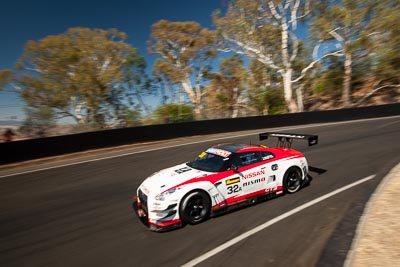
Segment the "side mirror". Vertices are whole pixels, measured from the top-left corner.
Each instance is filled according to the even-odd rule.
[[[232,170],[236,173],[240,172],[237,170],[239,169],[238,166],[232,165],[231,167],[231,171]]]

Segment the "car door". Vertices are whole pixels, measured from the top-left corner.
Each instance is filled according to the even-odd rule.
[[[238,153],[232,156],[228,170],[220,174],[225,178],[214,184],[224,198],[227,205],[235,204],[246,199],[246,195],[257,190],[258,187],[262,188],[263,184],[261,184],[265,179],[265,177],[260,177],[264,171],[262,166],[255,166],[261,162],[261,156],[253,152],[245,153]],[[257,176],[260,176],[259,180]]]
[[[256,152],[249,152],[238,154],[237,158],[234,165],[240,166],[237,171],[241,178],[241,189],[242,197],[246,198],[266,193],[278,191],[277,183],[278,169],[279,167],[276,161],[274,160],[275,156],[273,153],[266,151],[258,151]]]
[[[274,160],[275,156],[273,153],[265,151],[261,151],[263,152],[260,152],[263,165],[265,172],[265,177],[266,179],[264,184],[265,190],[266,193],[270,192],[274,192],[278,190],[277,183],[278,170],[279,168],[278,163]]]
[[[219,182],[217,187],[224,197],[226,204],[230,205],[245,200],[254,196],[261,195],[270,192],[275,192],[277,189],[277,172],[278,166],[274,160],[275,156],[271,153],[262,151],[263,152],[251,152],[237,153],[232,160],[230,169],[224,173],[225,178]]]
[[[262,163],[262,159],[260,153],[256,152],[246,152],[242,153],[238,153],[234,165],[238,166],[237,171],[241,178],[241,185],[242,197],[246,198],[255,195],[259,193],[263,193],[263,189],[265,188],[266,178],[266,167]]]
[[[236,202],[240,197],[242,193],[242,185],[241,183],[242,179],[239,173],[231,169],[230,169],[226,171],[220,174],[220,175],[224,177],[224,178],[214,184],[220,193],[223,197],[223,199],[220,199],[216,200],[217,203],[219,203],[223,200],[224,204],[225,205],[229,205]]]

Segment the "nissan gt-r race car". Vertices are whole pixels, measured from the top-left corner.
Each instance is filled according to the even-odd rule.
[[[206,220],[209,216],[241,204],[248,204],[253,203],[260,199],[284,193],[296,193],[308,180],[308,162],[302,153],[291,148],[293,139],[303,139],[308,140],[309,147],[318,143],[318,136],[314,135],[279,133],[260,133],[258,139],[263,140],[269,137],[278,137],[278,144],[274,149],[261,145],[222,144],[213,146],[202,152],[192,161],[159,171],[144,180],[137,190],[137,194],[135,203],[138,216],[145,220],[152,231],[163,231],[189,224],[196,224]]]

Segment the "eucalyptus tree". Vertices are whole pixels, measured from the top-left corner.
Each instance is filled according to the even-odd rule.
[[[12,76],[12,71],[8,69],[3,69],[5,70],[0,70],[0,90],[6,86],[9,82]]]
[[[374,14],[374,9],[375,1],[365,0],[315,0],[314,5],[315,18],[311,28],[311,34],[319,43],[324,42],[330,42],[331,46],[336,46],[343,50],[344,62],[344,74],[341,98],[343,106],[348,107],[352,102],[351,98],[352,78],[354,66],[357,60],[363,60],[365,56],[369,53],[367,48],[375,33],[371,30],[370,23],[371,19]]]
[[[213,117],[229,117],[234,118],[238,117],[240,110],[248,107],[244,101],[243,95],[247,88],[247,71],[243,65],[243,60],[236,55],[229,58],[222,59],[219,68],[219,72],[213,73],[209,75],[211,81],[207,89],[207,107],[208,111],[215,115]]]
[[[222,16],[220,11],[214,12],[214,24],[216,25],[221,47],[223,51],[232,51],[236,53],[245,55],[250,58],[258,60],[268,68],[280,75],[283,87],[284,97],[289,112],[295,112],[299,110],[296,102],[293,96],[293,91],[294,85],[302,80],[310,69],[321,59],[330,55],[340,54],[342,51],[332,51],[321,56],[316,57],[314,61],[309,60],[308,64],[301,70],[297,71],[293,68],[297,60],[305,60],[300,58],[299,51],[302,43],[300,36],[302,22],[308,18],[310,14],[310,0],[233,0],[230,3],[225,14]],[[318,51],[314,55],[319,55]]]
[[[161,99],[161,105],[167,104],[167,102],[172,103],[181,103],[183,98],[182,90],[177,81],[172,80],[170,76],[164,72],[156,68],[153,68],[152,77],[154,91],[160,95]],[[157,59],[153,65],[158,65],[161,59]]]
[[[47,111],[45,115],[54,114],[53,120],[71,116],[78,124],[91,125],[98,127],[102,127],[115,116],[115,109],[122,104],[124,97],[123,93],[125,89],[122,85],[126,81],[127,55],[137,55],[137,50],[126,43],[127,35],[115,29],[108,30],[84,28],[72,28],[59,35],[48,36],[38,41],[29,41],[26,45],[23,53],[16,65],[16,69],[13,73],[13,83],[30,110],[41,110],[44,106]]]
[[[149,48],[150,52],[158,54],[162,57],[156,62],[154,67],[157,71],[169,77],[171,82],[179,84],[187,95],[194,108],[195,118],[198,119],[201,117],[201,110],[203,99],[205,92],[204,88],[205,76],[211,69],[211,59],[216,56],[216,50],[214,49],[215,33],[205,28],[202,28],[200,24],[196,22],[172,22],[164,20],[160,20],[152,26],[152,31],[149,43]]]
[[[133,51],[126,56],[122,71],[123,75],[123,80],[115,85],[125,88],[125,95],[128,101],[128,104],[131,106],[136,105],[135,110],[130,110],[126,103],[123,108],[119,109],[120,104],[116,106],[116,108],[122,116],[126,116],[125,111],[128,111],[128,115],[137,114],[139,110],[143,110],[147,116],[150,112],[150,108],[146,104],[144,100],[144,96],[151,94],[154,90],[153,91],[152,80],[148,76],[146,72],[147,65],[144,57],[140,55],[135,51]]]
[[[194,119],[193,112],[191,107],[185,104],[165,104],[158,107],[155,111],[156,123],[175,123],[191,121]]]
[[[250,64],[248,70],[248,88],[246,92],[246,96],[248,103],[247,107],[256,115],[278,114],[285,112],[285,103],[283,95],[283,91],[280,89],[279,82],[279,74],[276,73],[265,67],[266,66],[257,60],[253,60]]]
[[[373,73],[376,80],[375,87],[371,93],[376,93],[378,90],[390,88],[395,88],[400,86],[400,20],[400,1],[394,0],[383,0],[378,2],[376,9],[376,16],[373,17],[371,23],[371,30],[374,34],[372,50],[376,58]]]

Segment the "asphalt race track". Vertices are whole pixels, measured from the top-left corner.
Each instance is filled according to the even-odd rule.
[[[6,175],[4,171],[0,172],[0,266],[180,266],[198,257],[236,237],[284,213],[344,186],[371,175],[376,175],[374,179],[367,181],[298,212],[241,241],[198,264],[198,266],[342,266],[351,243],[358,220],[369,197],[386,173],[400,161],[400,116],[388,118],[291,128],[283,131],[308,134],[318,134],[320,142],[317,146],[307,147],[305,142],[297,141],[293,147],[304,152],[313,169],[311,185],[292,195],[285,195],[211,219],[201,224],[163,233],[150,232],[138,219],[132,208],[132,197],[142,180],[157,170],[187,161],[212,144],[226,142],[257,143],[257,134],[231,138],[237,133],[221,135],[227,139],[207,142],[202,136],[191,140],[191,144],[172,147],[169,143],[152,144],[149,152],[138,152],[151,146],[133,148],[137,153],[56,168],[40,170],[23,174]],[[270,146],[276,142],[267,142]]]

